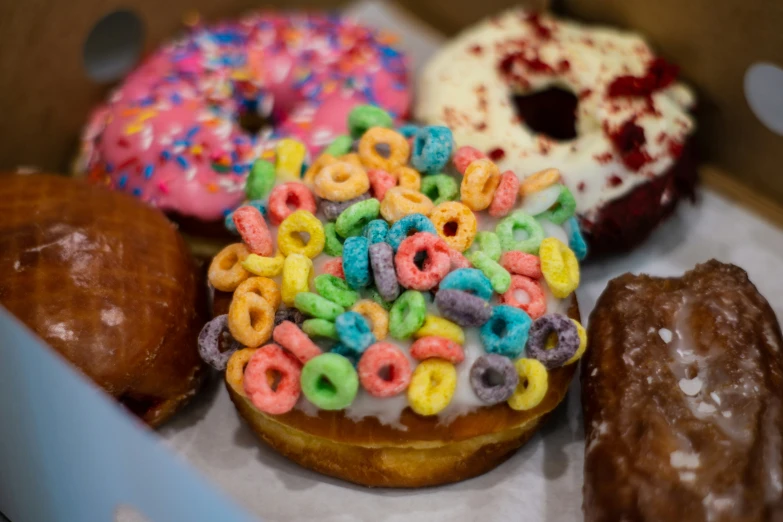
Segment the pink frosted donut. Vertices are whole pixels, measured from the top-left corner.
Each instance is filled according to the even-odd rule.
[[[237,21],[191,27],[187,34],[155,51],[120,85],[107,102],[93,113],[83,134],[80,154],[75,165],[77,172],[89,174],[90,179],[132,194],[172,215],[208,222],[219,220],[243,201],[246,176],[257,157],[274,160],[274,137],[283,136],[302,140],[313,155],[340,134],[347,134],[347,115],[355,105],[370,103],[386,109],[398,122],[407,118],[410,99],[406,56],[392,46],[392,37],[339,16],[298,13],[280,14],[264,12],[251,14]],[[240,126],[240,117],[255,113],[273,126],[254,134]]]

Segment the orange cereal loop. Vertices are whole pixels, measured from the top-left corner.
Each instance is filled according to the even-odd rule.
[[[382,127],[372,127],[362,136],[359,142],[358,153],[363,165],[369,169],[381,169],[391,172],[400,167],[405,165],[410,155],[410,145],[404,136],[394,130]],[[384,154],[378,149],[382,147],[388,148],[388,154]]]
[[[398,186],[411,189],[417,191],[419,191],[421,187],[421,174],[412,168],[407,166],[403,166],[398,168],[392,173],[398,180]]]
[[[275,310],[269,302],[258,294],[247,292],[233,298],[228,312],[228,324],[231,335],[243,345],[254,348],[262,345],[271,338],[274,322]]]
[[[250,277],[238,286],[234,292],[234,298],[245,293],[253,293],[258,295],[265,299],[276,311],[279,307],[281,300],[281,292],[276,282],[271,279],[264,277]]]
[[[363,168],[346,161],[338,161],[324,167],[315,175],[313,183],[315,193],[321,198],[336,202],[346,201],[358,197],[369,190],[369,179],[366,172]]]
[[[359,155],[356,153],[347,153],[337,158],[338,161],[342,161],[350,163],[358,167],[365,168],[361,161]]]
[[[477,231],[477,221],[475,215],[464,203],[448,201],[440,204],[435,207],[430,215],[430,219],[435,227],[438,234],[451,248],[459,252],[464,252],[472,245]]]
[[[243,243],[236,243],[227,246],[214,257],[210,265],[208,273],[208,279],[214,288],[221,291],[232,292],[244,281],[252,275],[242,267],[242,262],[251,254]]]
[[[369,299],[363,299],[354,304],[351,310],[360,314],[367,319],[370,324],[372,332],[378,341],[385,339],[389,331],[389,312],[384,309],[381,305]]]
[[[561,177],[558,169],[550,168],[532,174],[520,182],[519,191],[519,195],[522,197],[537,192],[546,188],[559,182]]]
[[[305,185],[312,186],[316,175],[325,167],[338,161],[334,156],[324,153],[319,156],[306,171],[302,180]]]
[[[434,207],[434,205],[430,199],[422,193],[403,187],[394,187],[387,190],[381,205],[380,210],[382,217],[388,221],[393,223],[409,214],[420,213],[428,217]]]
[[[244,389],[244,371],[250,359],[257,349],[255,348],[244,348],[233,353],[227,364],[225,376],[226,381],[234,390],[239,392],[242,396],[246,396]]]
[[[472,210],[477,211],[483,210],[490,206],[501,177],[498,167],[490,160],[485,158],[481,158],[474,161],[468,166],[463,177],[460,190],[462,202]]]

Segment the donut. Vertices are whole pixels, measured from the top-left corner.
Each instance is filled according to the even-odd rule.
[[[81,148],[74,167],[77,172],[87,174],[92,181],[131,194],[169,214],[193,234],[203,234],[207,223],[220,223],[223,217],[243,200],[246,178],[257,158],[275,161],[275,137],[280,136],[299,139],[312,154],[347,131],[346,115],[357,104],[371,103],[385,108],[394,119],[406,118],[410,101],[406,58],[394,45],[393,35],[368,29],[343,16],[325,14],[256,12],[234,21],[188,27],[187,33],[156,50],[91,115],[81,138]]]
[[[691,90],[677,80],[678,68],[657,57],[641,36],[608,28],[585,26],[548,15],[513,9],[474,25],[443,47],[425,67],[419,81],[414,117],[426,123],[450,126],[457,146],[470,145],[497,163],[501,171],[509,168],[523,178],[547,168],[556,168],[574,197],[579,219],[592,255],[629,250],[644,240],[660,221],[671,213],[679,198],[692,195],[697,176],[689,143],[696,126],[691,113],[696,100]]]
[[[228,330],[251,342],[230,355],[224,377],[235,408],[262,440],[295,462],[319,472],[365,486],[420,487],[459,481],[491,470],[522,445],[563,398],[575,371],[574,328],[565,316],[580,320],[574,291],[579,283],[579,267],[564,227],[550,222],[546,207],[536,215],[526,214],[518,198],[507,195],[500,185],[488,188],[473,179],[461,196],[475,190],[490,201],[504,200],[500,216],[467,208],[456,190],[440,193],[445,200],[435,205],[422,191],[409,188],[395,196],[395,187],[387,191],[379,202],[367,183],[361,196],[326,224],[314,217],[296,230],[310,239],[284,258],[281,274],[268,271],[260,260],[250,264],[247,246],[237,242],[215,257],[210,270],[210,283],[224,289],[228,277],[238,290],[216,291],[212,315],[228,318]],[[406,128],[412,142],[404,167],[413,170],[415,164],[430,166],[430,173],[417,171],[426,190],[428,178],[436,176],[442,186],[459,186],[452,164],[456,157],[450,130],[441,126]],[[539,320],[566,324],[569,330],[545,340],[558,357],[535,352],[527,337],[533,323],[525,309],[529,301],[541,298]],[[377,168],[377,158],[347,158],[323,166],[311,179],[351,170],[349,175],[332,177],[332,184],[355,186]],[[499,240],[497,231],[537,222],[542,234],[526,242],[523,263],[517,242]],[[480,180],[486,171],[498,170],[491,160],[476,157],[466,168],[466,176]],[[511,274],[519,271],[534,281],[541,295],[526,295],[524,287],[510,288]],[[346,196],[344,186],[324,188],[319,206]],[[283,221],[284,237],[275,239],[280,247],[291,242],[287,220],[301,221],[301,208]],[[288,315],[293,308],[305,315],[303,323],[277,322],[274,317]],[[273,390],[267,375],[255,369],[274,368],[283,386]],[[389,129],[384,140],[397,144],[403,132]],[[448,242],[459,235],[464,255]],[[242,288],[265,288],[251,298]],[[301,358],[298,346],[308,346],[308,359]],[[332,247],[320,241],[328,229]],[[204,358],[219,371],[223,362]],[[513,293],[515,298],[500,302],[503,292]],[[385,141],[378,142],[377,151],[390,148]],[[378,251],[385,251],[383,262],[378,262]],[[544,342],[546,331],[534,340]]]

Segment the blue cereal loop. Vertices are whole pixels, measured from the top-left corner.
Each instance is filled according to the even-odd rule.
[[[411,157],[411,162],[416,169],[423,173],[436,173],[443,169],[449,160],[452,154],[453,144],[453,137],[451,132],[447,127],[441,126],[428,126],[419,129],[414,138]]]
[[[402,242],[413,232],[428,232],[437,236],[438,233],[435,227],[427,217],[419,213],[415,213],[406,216],[394,223],[389,230],[387,237],[387,241],[396,252]]]
[[[226,216],[224,220],[224,226],[231,234],[236,235],[240,235],[233,220],[233,212],[229,212]]]
[[[489,300],[493,293],[491,282],[481,270],[470,268],[464,268],[451,271],[441,282],[439,286],[440,290],[448,289],[461,290],[472,294],[485,300]]]
[[[368,239],[371,245],[377,243],[386,242],[389,230],[389,225],[384,219],[377,219],[369,222],[364,228],[361,234]]]
[[[362,354],[348,347],[341,343],[335,343],[328,352],[334,353],[342,356],[349,360],[354,367],[357,366]]]
[[[416,125],[412,124],[401,125],[397,130],[397,132],[407,139],[413,138],[418,132],[420,127]]]
[[[480,336],[486,352],[505,356],[514,359],[518,358],[524,351],[532,321],[526,312],[517,308],[506,305],[498,305],[493,308],[491,318],[480,329]]]
[[[376,338],[372,332],[369,322],[360,313],[349,311],[339,315],[335,321],[335,326],[340,343],[348,349],[360,354],[364,352],[367,348],[376,342]]]
[[[586,243],[580,228],[577,218],[574,215],[565,222],[565,229],[568,236],[569,246],[576,256],[577,260],[582,261],[586,258],[588,252]]]
[[[354,236],[346,239],[343,246],[343,269],[346,281],[352,288],[356,290],[364,288],[369,285],[371,280],[369,256],[369,248],[370,242],[366,237],[360,236]]]

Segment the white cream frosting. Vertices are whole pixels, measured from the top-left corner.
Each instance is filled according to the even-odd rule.
[[[589,27],[541,15],[538,22],[551,32],[551,37],[542,37],[522,9],[513,9],[470,28],[443,47],[425,68],[418,85],[415,117],[425,123],[449,125],[457,146],[470,145],[484,152],[499,148],[506,155],[496,161],[501,170],[511,169],[521,178],[545,168],[558,168],[576,200],[578,213],[589,219],[604,203],[623,196],[637,186],[666,172],[676,161],[676,150],[696,128],[689,111],[695,102],[690,89],[678,82],[654,92],[649,100],[638,97],[607,97],[607,89],[613,80],[623,75],[644,76],[648,65],[655,57],[647,43],[638,35],[607,28]],[[512,94],[528,94],[545,90],[551,87],[564,88],[579,97],[576,118],[577,136],[574,140],[559,142],[529,130],[519,120],[511,100]],[[643,149],[651,159],[635,172],[624,164],[606,131],[614,132],[632,118],[644,131],[646,142]],[[510,84],[501,73],[499,64],[508,53],[520,51],[529,59],[538,59],[556,69],[564,61],[568,61],[568,69],[555,73],[532,71],[517,63],[512,71],[526,81]]]

